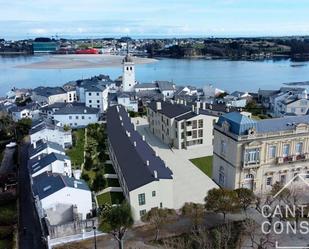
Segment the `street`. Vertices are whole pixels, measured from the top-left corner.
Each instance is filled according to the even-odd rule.
[[[30,184],[30,178],[28,172],[27,166],[28,156],[28,151],[29,141],[20,145],[19,148],[20,151],[19,156],[20,167],[19,170],[19,215],[20,215],[19,220],[19,247],[22,249],[38,249],[47,248],[42,238],[42,233],[40,224],[39,219],[36,212],[34,202],[31,191]]]

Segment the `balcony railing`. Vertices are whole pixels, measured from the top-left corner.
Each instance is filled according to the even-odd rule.
[[[294,155],[282,157],[278,157],[277,159],[277,163],[280,164],[292,163],[295,162],[300,161],[304,161],[309,160],[309,153],[305,153],[305,154]]]

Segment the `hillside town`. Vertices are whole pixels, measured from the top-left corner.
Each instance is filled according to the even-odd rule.
[[[258,88],[256,92],[227,92],[209,84],[200,89],[190,85],[181,86],[169,81],[139,82],[136,78],[133,56],[128,52],[122,60],[122,76],[114,80],[107,75],[98,75],[88,79],[78,79],[57,87],[41,86],[31,89],[12,89],[0,101],[1,121],[0,131],[5,132],[6,125],[3,120],[9,120],[17,133],[23,128],[24,136],[13,135],[0,142],[3,158],[0,170],[1,184],[1,193],[16,196],[17,189],[26,186],[19,202],[20,207],[33,209],[35,225],[23,210],[19,211],[22,241],[24,235],[38,228],[40,232],[36,232],[39,243],[49,248],[98,236],[103,237],[108,233],[99,213],[126,203],[130,206],[133,225],[138,227],[147,224],[153,212],[166,209],[175,216],[192,204],[202,210],[214,191],[245,189],[258,196],[269,193],[277,183],[284,185],[300,174],[309,174],[308,161],[309,102],[307,88],[287,86],[271,90]],[[18,180],[16,171],[6,166],[6,162],[15,160],[18,152],[19,175],[24,179]],[[120,244],[124,243],[123,234],[113,234]],[[213,225],[222,224],[217,222],[218,218],[213,218]],[[209,210],[221,211],[210,206]]]

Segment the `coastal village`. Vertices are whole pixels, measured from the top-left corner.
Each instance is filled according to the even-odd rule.
[[[202,89],[189,85],[181,86],[169,81],[140,82],[135,76],[135,58],[127,51],[122,62],[122,75],[115,80],[106,75],[97,75],[87,79],[77,79],[58,87],[40,86],[33,89],[13,89],[0,99],[1,129],[3,133],[7,125],[4,121],[11,122],[15,133],[1,141],[0,195],[14,199],[21,188],[25,188],[19,203],[20,208],[32,208],[38,223],[33,225],[24,217],[19,220],[22,234],[28,234],[33,226],[39,226],[41,243],[50,248],[88,240],[92,241],[113,234],[115,239],[108,242],[123,245],[126,229],[122,227],[124,234],[111,233],[106,220],[101,214],[118,207],[129,205],[131,220],[127,224],[140,229],[151,224],[156,226],[156,241],[163,222],[158,225],[152,216],[160,216],[164,220],[171,218],[170,223],[179,226],[183,217],[191,217],[194,226],[207,211],[225,214],[238,212],[233,208],[235,190],[249,190],[250,202],[247,207],[255,204],[253,195],[262,196],[272,191],[275,185],[283,186],[299,175],[309,175],[309,99],[306,87],[286,86],[271,90],[259,89],[255,92],[227,92],[208,83]],[[222,209],[210,205],[223,194],[227,194],[229,208]],[[212,227],[222,226],[222,216],[210,218]],[[244,218],[240,215],[231,215],[234,227]],[[166,230],[170,237],[178,235],[175,231]],[[198,217],[188,213],[187,209],[198,213]],[[156,248],[140,244],[138,248]],[[167,248],[185,248],[178,244]],[[0,211],[5,199],[0,197]],[[212,246],[199,248],[229,248]],[[161,239],[161,243],[172,243]],[[232,235],[226,241],[238,236]],[[79,248],[77,243],[71,248]],[[305,241],[305,236],[298,241]],[[19,215],[25,216],[22,210]]]

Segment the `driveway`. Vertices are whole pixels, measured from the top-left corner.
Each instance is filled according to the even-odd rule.
[[[147,120],[142,118],[131,119],[136,125],[137,130],[140,134],[145,136],[146,141],[173,172],[174,184],[174,208],[177,209],[181,208],[184,204],[186,202],[204,203],[204,199],[210,189],[218,188],[217,184],[193,164],[188,160],[192,158],[210,155],[210,148],[200,147],[195,150],[194,149],[184,150],[171,149],[154,135],[149,131]]]

